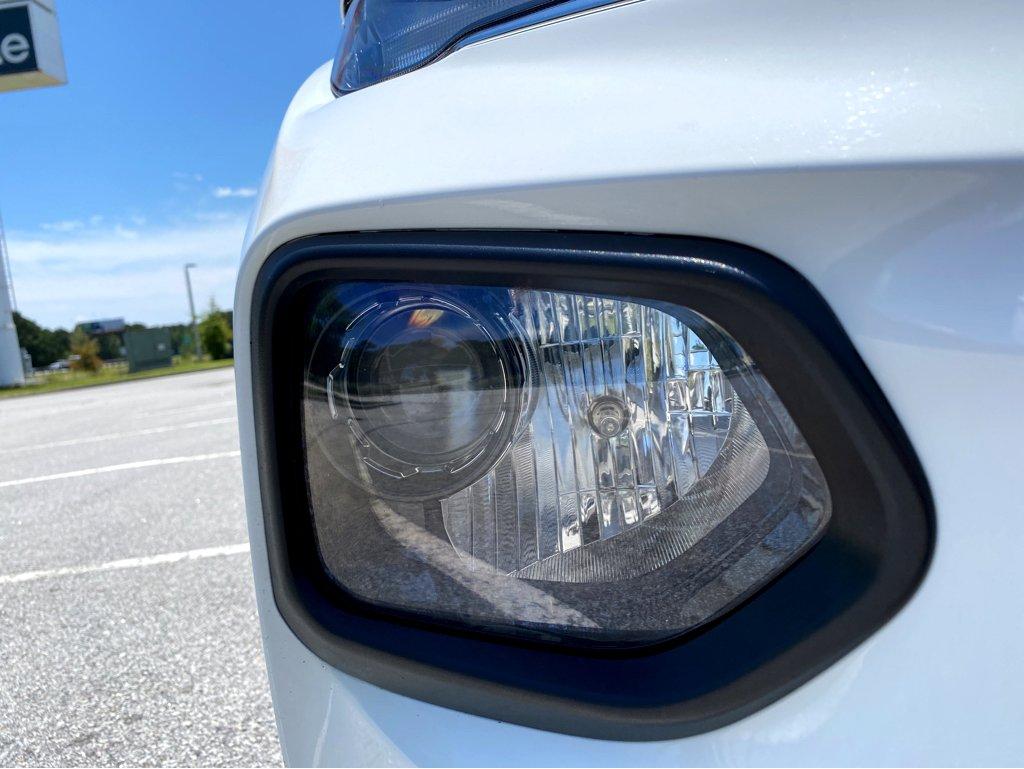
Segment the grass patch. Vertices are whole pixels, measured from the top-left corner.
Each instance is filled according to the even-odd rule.
[[[178,361],[172,366],[128,374],[127,364],[117,364],[104,367],[101,371],[94,374],[86,372],[54,372],[38,374],[36,380],[21,387],[0,388],[0,399],[25,396],[71,389],[76,389],[137,380],[230,367],[235,361],[229,360]]]

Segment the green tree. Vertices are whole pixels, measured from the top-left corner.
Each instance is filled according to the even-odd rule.
[[[215,302],[211,297],[208,311],[199,325],[199,335],[203,351],[209,355],[213,360],[225,359],[232,356],[231,342],[232,338],[232,331],[227,314],[218,308]]]
[[[16,312],[13,316],[20,344],[27,350],[32,358],[33,365],[37,367],[45,367],[58,360],[67,358],[70,352],[69,347],[69,333],[63,329],[50,330],[43,328],[31,320]]]
[[[80,371],[97,372],[103,367],[103,361],[99,354],[99,343],[80,328],[76,328],[70,338],[70,350],[72,358],[70,364],[72,369]]]
[[[116,360],[124,357],[123,352],[124,344],[121,334],[105,334],[96,340],[99,346],[99,355],[104,360]]]

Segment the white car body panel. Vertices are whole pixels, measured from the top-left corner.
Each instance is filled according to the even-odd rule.
[[[855,3],[643,0],[473,45],[423,69],[338,99],[330,91],[328,65],[316,72],[297,94],[283,125],[248,234],[235,305],[240,430],[253,563],[265,648],[285,757],[290,764],[432,765],[1008,764],[1024,758],[1024,622],[1019,595],[1024,579],[1024,516],[1019,495],[1024,427],[1024,57],[1024,5],[1014,2],[867,2]],[[619,743],[580,738],[509,725],[414,701],[357,680],[319,661],[292,633],[277,610],[270,586],[254,438],[249,328],[250,302],[258,269],[277,247],[298,237],[333,232],[422,228],[558,229],[691,235],[726,239],[765,250],[800,271],[828,301],[894,409],[919,456],[935,499],[939,532],[931,570],[910,603],[874,636],[829,670],[764,710],[710,734],[662,742]]]

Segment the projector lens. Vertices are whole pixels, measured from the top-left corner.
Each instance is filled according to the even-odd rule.
[[[326,382],[327,400],[333,422],[353,444],[358,460],[340,459],[338,469],[357,479],[366,474],[371,489],[388,497],[420,500],[463,487],[472,471],[478,475],[503,452],[512,437],[525,394],[524,378],[528,373],[520,354],[524,344],[501,319],[488,317],[437,292],[396,293],[386,290],[368,295],[369,302],[356,317],[344,320],[344,327],[328,329],[342,335],[327,342],[341,353]]]
[[[377,606],[483,630],[550,639],[622,644],[652,643],[684,633],[720,614],[772,579],[816,541],[828,522],[832,506],[821,469],[775,393],[728,333],[691,309],[622,298],[510,288],[336,282],[323,287],[313,310],[303,412],[309,491],[320,555],[332,578],[354,597]]]

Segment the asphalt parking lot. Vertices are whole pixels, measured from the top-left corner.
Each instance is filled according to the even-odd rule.
[[[281,760],[259,637],[245,529],[232,369],[215,371],[0,401],[0,765],[279,765]]]

